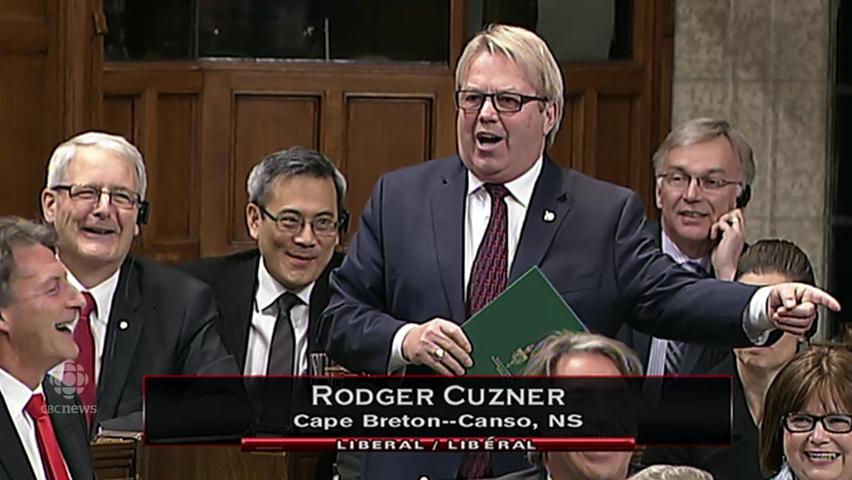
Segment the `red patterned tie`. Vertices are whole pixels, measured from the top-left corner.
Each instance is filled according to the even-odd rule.
[[[484,184],[491,198],[491,215],[487,230],[478,250],[469,282],[468,309],[469,316],[476,313],[506,289],[508,274],[508,228],[507,207],[504,199],[510,192],[501,184]],[[459,472],[459,479],[472,479],[491,476],[491,456],[489,452],[471,452],[465,454]]]
[[[85,410],[87,422],[91,425],[92,415],[97,398],[94,342],[90,324],[90,317],[92,312],[96,312],[96,305],[92,294],[84,290],[82,293],[86,301],[79,314],[79,318],[73,333],[73,338],[79,349],[79,354],[75,361],[67,363],[63,377],[63,382],[70,386],[77,387],[80,398]]]
[[[71,480],[67,470],[65,460],[58,443],[52,423],[45,404],[45,400],[43,394],[39,393],[33,395],[25,407],[26,412],[31,416],[35,424],[37,441],[46,476],[48,480]]]

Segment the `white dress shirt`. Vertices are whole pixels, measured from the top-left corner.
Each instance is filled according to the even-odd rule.
[[[101,283],[88,290],[70,271],[67,278],[70,284],[81,292],[88,291],[92,296],[96,305],[95,310],[90,313],[90,328],[93,338],[95,353],[95,375],[99,380],[101,369],[108,323],[110,317],[113,300],[118,284],[120,269],[111,276]],[[57,379],[62,380],[65,363],[61,363],[48,372]],[[77,322],[75,320],[72,329],[76,327]]]
[[[43,480],[47,479],[39,450],[34,419],[25,411],[26,405],[34,394],[42,393],[42,387],[40,383],[34,391],[0,367],[0,394],[3,398],[10,418],[16,429],[27,456],[28,460],[37,480]]]
[[[257,283],[258,287],[254,298],[244,371],[244,375],[266,375],[268,365],[269,349],[271,344],[278,312],[277,301],[280,296],[288,290],[272,277],[265,265],[265,260],[261,259],[257,273]],[[312,283],[300,290],[292,292],[303,302],[291,308],[290,317],[295,335],[294,346],[296,352],[297,368],[296,374],[306,374],[308,370],[308,335],[310,298],[315,282]]]
[[[464,298],[466,299],[470,277],[478,248],[486,233],[491,214],[491,197],[484,187],[485,182],[478,178],[468,169],[467,174],[467,191],[465,205],[464,238]],[[507,266],[509,273],[518,246],[529,204],[531,200],[536,182],[540,174],[543,164],[541,156],[532,167],[519,177],[504,184],[511,195],[506,196],[508,236],[507,251],[508,259]],[[409,363],[402,356],[402,344],[406,334],[417,325],[410,322],[399,329],[393,339],[388,372],[394,372]]]

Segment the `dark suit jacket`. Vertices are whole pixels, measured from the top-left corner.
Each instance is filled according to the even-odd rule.
[[[643,456],[643,463],[647,465],[660,464],[689,465],[700,468],[711,473],[716,480],[760,480],[765,478],[760,471],[759,460],[759,431],[752,418],[746,403],[744,390],[736,369],[734,356],[732,353],[708,373],[733,376],[732,405],[733,418],[732,427],[732,442],[731,446],[711,447],[653,447],[646,450]]]
[[[70,399],[58,393],[50,382],[44,381],[42,385],[47,405],[61,407],[50,412],[51,419],[56,436],[72,478],[76,480],[83,479],[95,479],[89,448],[87,426],[79,400],[76,395]],[[0,480],[35,480],[35,475],[8,410],[4,399],[0,395]]]
[[[653,238],[643,232],[645,210],[637,195],[629,190],[591,178],[571,170],[563,170],[546,158],[534,189],[508,281],[513,281],[537,264],[591,331],[614,337],[625,320],[646,333],[689,341],[703,340],[725,345],[750,345],[742,327],[741,316],[756,288],[733,283],[703,280],[681,268],[655,246]],[[464,217],[467,171],[458,157],[430,161],[385,175],[379,180],[363,213],[361,224],[341,267],[332,274],[332,297],[326,313],[327,329],[322,338],[331,357],[352,371],[378,373],[386,372],[393,335],[407,322],[422,323],[439,316],[460,323],[465,320],[463,281]],[[369,478],[415,478],[419,474],[431,474],[431,478],[453,478],[462,457],[448,453],[446,461],[408,462],[408,456],[398,455],[402,460]]]
[[[97,422],[138,413],[142,410],[143,375],[177,374],[204,374],[239,375],[234,358],[225,351],[215,327],[217,313],[211,289],[207,285],[188,275],[172,268],[129,256],[122,266],[111,309],[98,385],[98,401]]]
[[[717,365],[730,353],[730,349],[709,346],[701,343],[689,343],[685,345],[680,373],[687,374],[704,374]],[[646,372],[650,361],[650,356],[652,336],[633,328],[629,325],[625,324],[616,336],[634,350],[641,361]],[[649,219],[645,226],[645,232],[654,238],[657,246],[661,249],[662,241],[662,231],[660,223]]]
[[[259,249],[251,250],[221,257],[206,258],[184,264],[179,267],[212,287],[220,313],[216,326],[227,351],[235,356],[241,372],[244,371],[254,298],[257,287],[257,271],[260,258]],[[335,252],[327,266],[317,280],[311,294],[309,315],[308,352],[323,351],[317,340],[320,322],[319,317],[327,305],[330,293],[329,282],[329,273],[339,266],[343,258],[343,254]]]

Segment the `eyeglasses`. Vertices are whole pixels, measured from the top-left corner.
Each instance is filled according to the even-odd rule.
[[[681,172],[672,172],[658,175],[657,178],[661,178],[670,187],[676,189],[682,189],[688,187],[694,178],[696,180],[700,189],[706,191],[712,191],[719,190],[729,185],[740,184],[740,181],[730,180],[720,176],[714,175],[698,176],[694,176]]]
[[[55,190],[67,191],[70,198],[74,201],[80,203],[94,203],[98,201],[104,193],[108,195],[110,203],[118,208],[125,209],[130,209],[141,203],[141,197],[138,193],[122,189],[111,190],[101,187],[89,185],[82,185],[73,184],[69,185],[58,185],[51,188]]]
[[[526,103],[533,101],[547,101],[547,98],[536,96],[532,96],[511,92],[504,92],[488,93],[472,90],[459,90],[455,92],[456,106],[461,109],[467,112],[478,112],[482,107],[486,100],[490,98],[494,107],[498,112],[509,113],[519,112],[523,108]]]
[[[844,434],[852,432],[852,418],[849,414],[835,413],[821,416],[817,416],[805,413],[789,413],[783,417],[783,424],[788,431],[794,433],[802,433],[812,431],[815,427],[817,422],[822,423],[824,429],[829,432],[833,433]]]
[[[263,215],[274,221],[278,230],[282,232],[295,235],[302,232],[306,223],[306,219],[300,214],[296,212],[286,212],[277,217],[272,214],[261,205],[255,204]],[[332,236],[337,233],[339,222],[328,216],[314,217],[310,222],[311,228],[314,233],[319,236]]]

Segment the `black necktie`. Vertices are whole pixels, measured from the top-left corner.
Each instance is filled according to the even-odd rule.
[[[297,364],[295,360],[295,334],[290,316],[292,308],[302,302],[294,293],[286,292],[277,299],[278,312],[269,352],[267,370],[267,375],[291,375],[295,373],[294,368]]]

